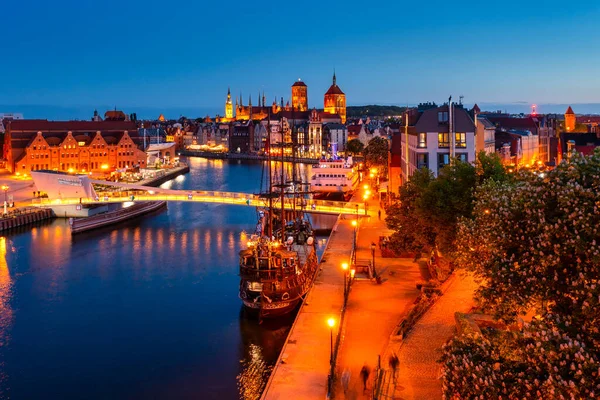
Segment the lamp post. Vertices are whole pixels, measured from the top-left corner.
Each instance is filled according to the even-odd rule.
[[[344,272],[344,292],[343,290],[344,296],[344,307],[346,306],[348,294],[348,267],[349,269],[348,263],[342,263],[341,267]]]
[[[5,185],[1,185],[3,186],[1,187],[4,192],[4,214],[7,214],[7,193],[9,189],[9,186]]]
[[[357,242],[356,244],[357,234],[357,227],[358,223],[357,220],[353,220],[352,222],[353,228],[354,226],[353,239],[353,251],[352,258],[351,262],[355,264],[356,262],[356,248]]]
[[[374,242],[372,242],[371,245],[372,260],[373,272],[375,278],[379,277],[377,275],[377,273],[375,267],[375,252],[376,246]]]
[[[367,213],[367,205],[368,195],[365,193],[363,196],[365,208],[365,216],[369,215]]]
[[[327,321],[328,326],[329,324],[330,330],[330,376],[332,380],[334,374],[333,353],[333,329],[335,325],[335,319],[330,317]]]

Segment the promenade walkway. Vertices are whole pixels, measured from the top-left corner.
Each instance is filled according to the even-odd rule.
[[[374,374],[378,356],[384,352],[392,332],[419,294],[415,282],[421,279],[418,263],[406,258],[381,258],[378,247],[375,252],[375,266],[378,273],[383,279],[383,283],[379,285],[371,281],[355,281],[350,292],[343,331],[343,339],[337,363],[337,382],[334,399],[363,399],[370,398]],[[381,221],[377,215],[376,201],[372,201],[368,209],[374,208],[372,217],[362,220],[358,237],[357,262],[371,260],[371,251],[370,246],[372,242],[378,243],[378,236],[390,234],[384,222],[385,213],[382,209]],[[367,391],[363,391],[363,384],[360,378],[360,370],[366,362],[370,368],[371,372]],[[344,393],[340,377],[345,370],[350,372],[348,391]],[[387,365],[387,359],[382,359],[382,365]]]
[[[385,354],[389,355],[394,350],[400,359],[398,380],[395,389],[392,385],[389,392],[381,399],[414,400],[435,400],[442,399],[442,383],[440,379],[440,365],[437,361],[441,358],[441,346],[455,334],[455,324],[454,315],[456,311],[466,313],[473,307],[473,293],[477,286],[471,275],[459,270],[451,279],[445,292],[417,323],[402,343],[391,343]],[[385,360],[387,368],[387,357]]]
[[[344,276],[340,265],[345,262],[349,263],[353,238],[353,229],[350,219],[345,220],[340,217],[335,225],[326,250],[322,256],[321,269],[313,287],[298,314],[295,322],[289,334],[288,339],[281,352],[280,359],[276,366],[262,396],[263,400],[310,400],[325,398],[327,390],[327,378],[330,366],[331,338],[335,342],[343,304],[343,292]],[[328,318],[334,318],[336,322],[335,326],[331,331],[327,323]]]

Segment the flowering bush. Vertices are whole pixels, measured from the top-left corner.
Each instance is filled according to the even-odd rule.
[[[475,366],[486,369],[481,375],[486,389],[504,398],[587,399],[600,395],[600,233],[600,149],[591,156],[574,155],[568,163],[563,163],[545,176],[529,172],[519,172],[515,181],[488,182],[476,190],[473,218],[461,220],[458,225],[455,256],[459,264],[473,271],[482,284],[476,295],[483,308],[495,315],[498,319],[509,322],[533,307],[538,309],[540,315],[502,347],[497,339],[464,336],[454,339],[445,349],[444,362],[445,394],[446,398],[475,398],[481,392],[468,385],[467,372],[481,388]],[[494,373],[488,376],[490,362],[498,363]]]

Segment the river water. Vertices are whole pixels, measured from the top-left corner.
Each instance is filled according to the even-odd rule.
[[[258,399],[290,328],[293,318],[262,324],[244,316],[238,296],[238,252],[257,221],[254,208],[226,205],[170,202],[167,209],[118,226],[95,231],[72,238],[66,220],[60,219],[0,236],[0,399]],[[192,172],[164,184],[164,188],[257,192],[263,164],[194,158],[188,160]],[[326,242],[322,239],[318,241],[321,252]]]

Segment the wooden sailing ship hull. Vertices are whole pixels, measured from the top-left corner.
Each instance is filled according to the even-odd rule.
[[[299,304],[301,299],[295,299],[295,300],[279,302],[265,303],[266,304],[250,302],[252,301],[243,300],[243,302],[245,309],[249,314],[262,318],[270,319],[271,318],[278,318],[286,315],[294,311]]]

